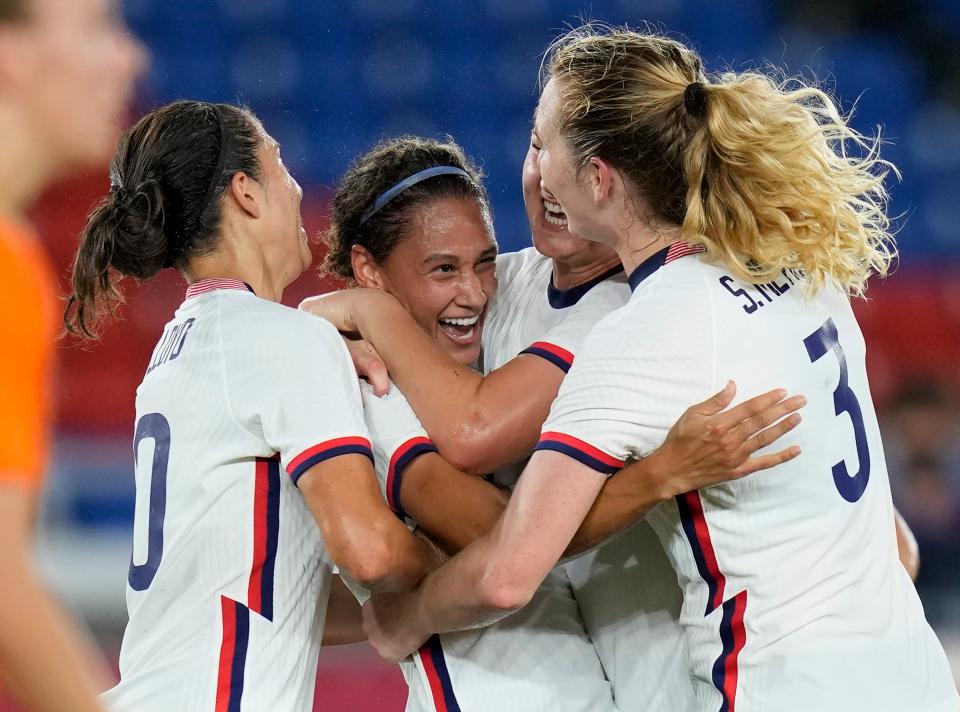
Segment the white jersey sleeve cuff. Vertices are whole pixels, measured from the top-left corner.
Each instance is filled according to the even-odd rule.
[[[624,467],[625,462],[613,456],[586,442],[572,436],[557,432],[543,432],[534,450],[548,450],[562,453],[603,474],[610,475],[614,474]]]
[[[340,437],[312,446],[294,458],[286,465],[286,469],[294,484],[296,484],[300,477],[311,467],[323,461],[339,456],[349,454],[359,454],[367,457],[373,462],[373,454],[370,441],[363,437]]]

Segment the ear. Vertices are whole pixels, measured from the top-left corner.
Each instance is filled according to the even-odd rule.
[[[265,195],[262,186],[243,171],[238,171],[233,175],[225,193],[225,197],[230,196],[245,214],[254,219],[260,218],[262,212]]]
[[[377,288],[386,291],[386,279],[381,268],[367,249],[359,245],[353,245],[351,249],[351,261],[354,277],[360,287]]]
[[[589,159],[588,168],[589,173],[588,178],[593,193],[594,203],[599,204],[608,199],[616,191],[621,179],[619,171],[601,158],[594,156]]]

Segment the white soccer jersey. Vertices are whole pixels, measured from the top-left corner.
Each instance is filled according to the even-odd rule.
[[[137,394],[135,442],[137,498],[132,558],[127,587],[128,622],[120,652],[120,683],[102,698],[116,712],[268,712],[311,709],[332,564],[314,521],[295,485],[298,476],[320,461],[348,453],[371,454],[355,372],[339,334],[325,321],[257,297],[237,280],[207,280],[193,285],[158,343]]]
[[[679,622],[682,593],[663,549],[647,522],[641,522],[614,539],[563,565],[570,582],[586,628],[612,686],[619,709],[649,712],[681,712],[693,707],[693,690],[689,681],[687,647]],[[552,261],[531,248],[497,257],[499,288],[488,316],[484,333],[484,368],[490,371],[503,365],[522,352],[542,356],[567,372],[590,331],[601,320],[627,302],[631,295],[623,269],[616,269],[572,290],[558,291],[552,284]],[[497,476],[511,486],[525,462]]]
[[[433,636],[401,669],[410,689],[406,712],[514,712],[601,712],[614,709],[609,684],[587,636],[568,585],[562,575],[555,575],[539,590],[527,607],[489,628]],[[394,385],[384,398],[374,396],[370,387],[363,383],[364,412],[373,447],[377,472],[389,505],[403,517],[399,496],[404,469],[417,455],[436,450],[410,406]],[[362,602],[367,593],[349,584]]]
[[[565,291],[556,289],[552,281],[552,261],[531,247],[517,252],[501,254],[497,258],[498,290],[489,308],[482,337],[483,353],[482,360],[483,372],[488,373],[502,366],[523,352],[533,354],[549,360],[567,373],[572,363],[574,355],[588,332],[601,318],[625,304],[631,294],[622,267],[617,267],[580,286]]]
[[[648,517],[668,552],[684,590],[682,621],[687,635],[699,711],[752,712],[789,711],[956,712],[960,704],[942,648],[926,622],[915,590],[898,560],[891,500],[879,432],[866,378],[864,342],[846,295],[831,286],[808,298],[800,275],[788,272],[766,286],[747,286],[678,244],[644,261],[629,278],[634,291],[629,305],[608,317],[593,331],[562,386],[536,448],[560,451],[601,472],[614,472],[627,458],[648,453],[660,444],[685,407],[714,393],[728,377],[736,380],[742,398],[780,386],[808,397],[802,423],[787,438],[802,447],[802,456],[771,471],[681,496],[657,509]]]

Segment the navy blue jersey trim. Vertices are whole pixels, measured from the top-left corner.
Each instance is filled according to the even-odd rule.
[[[628,278],[631,291],[635,291],[642,282],[649,277],[666,264],[667,256],[672,246],[669,246],[651,256],[635,268]]]
[[[552,275],[547,287],[547,295],[550,306],[555,309],[563,309],[574,305],[594,287],[606,280],[623,272],[623,265],[618,265],[613,268],[589,281],[566,290],[560,290],[554,286]]]

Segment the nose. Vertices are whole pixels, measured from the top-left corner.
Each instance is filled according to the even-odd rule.
[[[479,275],[474,270],[464,274],[460,282],[456,303],[460,306],[474,310],[478,312],[483,309],[487,301],[488,297]]]
[[[541,177],[540,184],[540,189],[542,197],[547,200],[551,202],[557,202],[554,196],[544,184],[544,183]]]

